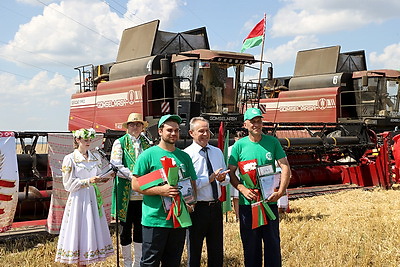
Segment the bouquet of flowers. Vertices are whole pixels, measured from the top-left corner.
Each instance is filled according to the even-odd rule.
[[[187,209],[186,204],[184,199],[181,194],[181,193],[172,198],[172,202],[167,215],[166,220],[170,220],[172,217],[174,228],[183,227],[187,227],[191,225],[191,219]],[[164,170],[167,175],[167,179],[168,183],[172,186],[177,186],[179,179],[179,167],[177,167],[173,158],[163,157],[160,159]]]

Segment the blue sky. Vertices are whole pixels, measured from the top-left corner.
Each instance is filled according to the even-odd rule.
[[[74,84],[78,78],[75,67],[91,63],[98,64],[115,61],[119,42],[123,29],[156,19],[161,19],[160,29],[165,31],[178,32],[206,26],[211,48],[216,50],[239,51],[243,40],[265,12],[267,16],[267,32],[264,59],[273,62],[275,76],[288,76],[293,74],[296,51],[326,46],[341,45],[343,51],[366,50],[368,69],[400,68],[400,0],[387,0],[383,2],[374,0],[291,0],[271,1],[259,0],[251,1],[213,0],[192,1],[174,0],[65,0],[61,1],[39,0],[1,0],[0,5],[0,90],[2,97],[0,108],[0,130],[29,131],[67,131],[70,97],[76,90]],[[257,47],[245,51],[259,58],[261,49]]]

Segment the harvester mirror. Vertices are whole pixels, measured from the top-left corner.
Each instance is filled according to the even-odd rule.
[[[273,78],[273,67],[271,66],[269,67],[268,68],[267,73],[268,71],[267,76],[268,80],[272,80]]]
[[[160,60],[161,70],[161,74],[165,75],[170,73],[169,66],[169,60],[167,58],[163,58]]]
[[[367,87],[368,85],[368,76],[362,76],[362,85],[363,87]]]

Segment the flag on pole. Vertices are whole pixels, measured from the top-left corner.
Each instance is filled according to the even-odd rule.
[[[220,124],[218,138],[218,147],[223,153],[224,149],[224,124],[221,120]],[[226,197],[226,186],[221,186],[221,195],[219,199],[221,202],[225,202],[227,200]]]
[[[231,193],[230,195],[231,189],[232,184],[228,184],[226,187],[226,201],[223,202],[223,213],[225,213],[232,210],[231,197]],[[229,130],[227,130],[225,139],[223,153],[226,165],[228,166],[228,157],[229,139]]]
[[[262,43],[263,37],[265,33],[265,18],[263,18],[252,30],[243,42],[243,47],[242,45],[241,53],[243,53],[246,49],[258,46]]]

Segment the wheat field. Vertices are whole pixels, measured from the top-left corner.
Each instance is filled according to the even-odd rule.
[[[290,202],[291,212],[282,215],[280,219],[281,242],[283,261],[283,266],[400,266],[400,235],[398,229],[398,225],[400,221],[400,191],[390,190],[363,190],[358,189],[349,191],[326,195],[294,200]],[[2,266],[65,266],[54,262],[57,237],[46,234],[27,238],[22,237],[14,240],[0,240],[0,255]],[[224,229],[225,261],[224,266],[243,266],[243,256],[238,227],[233,214],[229,213]],[[104,262],[91,265],[92,266],[116,266],[116,255]],[[206,266],[206,252],[203,252],[202,266]],[[185,251],[182,260],[182,266],[186,266],[186,254]],[[124,266],[120,260],[120,266]],[[115,243],[115,234],[113,236]]]

